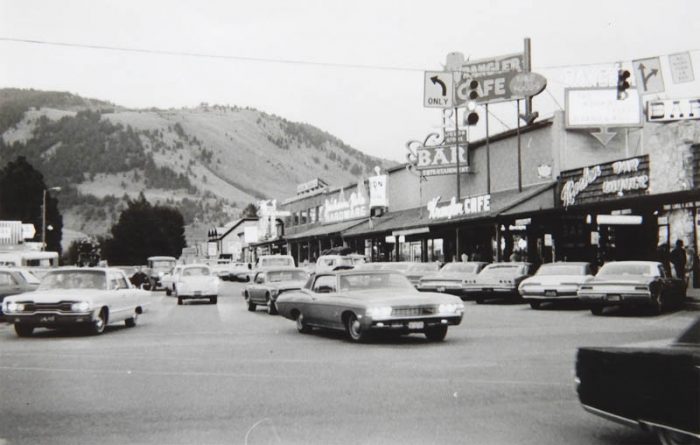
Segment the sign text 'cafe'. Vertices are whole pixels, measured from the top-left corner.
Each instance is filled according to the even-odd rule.
[[[435,197],[427,203],[427,207],[430,219],[450,219],[465,215],[487,212],[491,210],[490,202],[491,196],[487,194],[473,197],[468,197],[461,201],[457,201],[456,197],[452,197],[449,203],[442,206],[437,206],[440,200],[440,196]]]

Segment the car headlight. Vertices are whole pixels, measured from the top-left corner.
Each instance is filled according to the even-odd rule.
[[[71,304],[71,311],[74,312],[88,312],[90,309],[90,305],[88,302],[82,301]]]
[[[440,304],[438,308],[439,313],[444,314],[454,314],[463,311],[464,307],[464,305],[460,303],[452,303],[448,304]]]
[[[367,309],[366,315],[374,319],[385,318],[390,317],[392,313],[392,308],[389,306],[382,306],[378,307],[372,307]]]
[[[279,293],[279,289],[273,289],[270,291],[270,295],[273,297],[276,297]]]
[[[24,311],[25,307],[25,305],[20,303],[10,302],[9,301],[6,305],[6,312],[20,312]]]

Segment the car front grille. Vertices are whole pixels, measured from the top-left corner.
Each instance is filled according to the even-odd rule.
[[[25,307],[24,312],[57,312],[71,312],[71,308],[72,302],[67,302],[63,301],[56,303],[24,303]]]
[[[392,312],[392,316],[406,317],[413,316],[433,315],[435,312],[434,308],[429,306],[424,306],[420,307],[397,307],[393,308]]]

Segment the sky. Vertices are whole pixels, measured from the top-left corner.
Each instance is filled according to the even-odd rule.
[[[66,91],[132,108],[168,108],[195,107],[201,103],[249,106],[290,120],[315,125],[367,154],[403,162],[407,154],[406,143],[439,130],[442,121],[440,109],[424,108],[424,71],[442,71],[448,52],[460,52],[471,60],[523,52],[525,37],[531,41],[532,71],[546,76],[548,88],[533,100],[533,107],[543,118],[564,107],[564,88],[614,84],[617,66],[631,67],[631,60],[660,56],[667,89],[653,98],[700,97],[700,36],[697,31],[700,3],[696,0],[549,1],[505,0],[488,1],[406,0],[305,0],[198,0],[194,1],[136,0],[105,1],[87,0],[0,0],[0,87]],[[689,51],[696,79],[692,82],[672,85],[666,55]],[[491,106],[490,129],[493,133],[516,127],[516,111],[513,101]],[[482,117],[469,138],[483,136],[485,121]]]

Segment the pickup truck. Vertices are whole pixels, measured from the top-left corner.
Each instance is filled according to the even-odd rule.
[[[652,346],[604,347],[583,347],[578,349],[576,365],[576,379],[578,396],[585,410],[612,421],[640,428],[657,434],[662,444],[700,444],[700,317],[682,334],[669,344]]]

